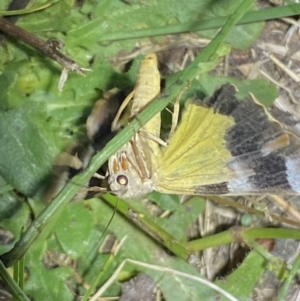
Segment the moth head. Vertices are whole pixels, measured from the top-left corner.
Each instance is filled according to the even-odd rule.
[[[149,192],[153,190],[153,178],[143,178],[142,174],[134,160],[129,160],[125,152],[119,152],[110,158],[108,164],[109,172],[109,176],[108,180],[111,192],[120,197],[125,199],[134,198],[139,198],[143,196]]]

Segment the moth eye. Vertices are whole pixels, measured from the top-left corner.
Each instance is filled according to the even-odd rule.
[[[128,182],[128,178],[127,177],[123,175],[119,175],[117,178],[118,185],[119,184],[122,186],[127,186]]]

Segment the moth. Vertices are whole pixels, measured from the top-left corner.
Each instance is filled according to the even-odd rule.
[[[251,94],[243,100],[237,100],[235,87],[227,83],[216,91],[214,95],[202,101],[195,99],[189,103],[183,114],[181,122],[167,146],[160,146],[154,137],[159,137],[160,120],[158,116],[143,127],[141,131],[117,153],[109,159],[109,183],[111,191],[118,196],[124,198],[138,198],[153,190],[163,193],[174,194],[199,195],[250,195],[268,193],[276,194],[295,195],[300,193],[300,141],[294,135],[284,130],[280,123],[276,121],[258,101]],[[150,76],[143,78],[141,69],[138,82],[134,92],[132,115],[136,115],[145,105],[157,97],[159,84]],[[138,98],[142,90],[151,87],[153,93],[144,92],[143,99]],[[158,70],[154,68],[151,73],[157,74]]]

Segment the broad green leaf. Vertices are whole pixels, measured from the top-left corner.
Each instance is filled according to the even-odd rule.
[[[68,300],[73,300],[74,295],[68,286],[68,281],[72,276],[74,272],[71,268],[67,267],[59,267],[52,269],[47,269],[42,261],[46,248],[46,244],[40,244],[32,248],[31,249],[26,256],[25,260],[25,264],[28,272],[28,278],[25,283],[25,291],[27,295],[37,300],[57,300],[59,299],[67,301]]]
[[[207,74],[203,74],[203,75],[198,83],[200,87],[196,87],[193,89],[204,91],[206,95],[212,95],[214,91],[224,84],[229,82],[236,86],[238,90],[237,97],[243,99],[251,93],[256,97],[259,102],[266,106],[272,105],[276,98],[278,94],[277,89],[275,85],[266,80],[261,79],[257,79],[245,81],[246,80],[240,80],[236,78],[228,77],[213,77]]]
[[[80,257],[88,259],[89,255],[95,246],[97,242],[100,238],[102,233],[97,230],[97,218],[93,210],[89,206],[85,206],[83,202],[71,204],[67,207],[63,214],[57,222],[54,231],[59,244],[64,252],[73,258],[76,259]],[[102,225],[104,230],[104,225]]]
[[[180,207],[179,198],[179,196],[175,195],[161,194],[155,191],[153,191],[148,195],[148,199],[154,202],[164,210],[172,210],[170,211],[176,210]]]
[[[257,284],[265,269],[265,264],[266,264],[265,260],[261,255],[254,251],[252,251],[238,268],[224,279],[216,282],[217,284],[233,294],[238,300],[243,301],[247,301],[252,299],[251,297],[255,284]],[[225,300],[224,298],[220,300]]]
[[[157,223],[161,226],[178,240],[187,240],[186,235],[188,228],[197,218],[203,211],[205,207],[204,199],[200,197],[193,197],[183,205],[179,206],[173,214],[169,217],[171,218],[158,220]]]

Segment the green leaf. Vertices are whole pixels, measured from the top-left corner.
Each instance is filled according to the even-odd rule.
[[[259,102],[268,107],[268,106],[272,105],[278,95],[277,87],[273,84],[268,81],[263,79],[246,80],[240,80],[236,78],[228,77],[213,77],[208,74],[203,74],[203,75],[198,83],[201,87],[194,87],[195,90],[199,90],[204,91],[206,95],[212,95],[214,91],[224,84],[229,82],[236,86],[238,90],[237,97],[241,99],[247,97],[251,92]],[[193,89],[192,90],[188,93],[192,93]]]
[[[78,258],[85,259],[86,262],[88,262],[89,255],[95,246],[97,241],[100,239],[102,232],[97,231],[96,224],[97,226],[96,220],[97,221],[95,213],[87,206],[85,206],[83,202],[78,203],[74,203],[69,205],[64,212],[57,222],[54,231],[59,244],[65,253],[74,258]]]
[[[233,294],[238,300],[242,301],[246,301],[250,300],[249,298],[252,294],[254,286],[258,282],[262,275],[265,270],[265,259],[261,255],[254,251],[252,251],[238,268],[232,273],[228,276],[222,281],[217,281],[216,284],[222,287]],[[220,299],[225,301],[225,298]]]
[[[154,191],[147,195],[147,197],[148,199],[154,202],[158,205],[164,210],[172,210],[170,211],[176,210],[180,207],[179,198],[179,196],[175,195],[162,194],[155,191]]]
[[[49,300],[55,300],[59,299],[67,301],[68,300],[73,300],[74,295],[69,288],[67,284],[68,280],[72,277],[73,272],[71,268],[65,267],[60,267],[52,269],[47,269],[44,265],[42,261],[46,246],[47,245],[41,243],[30,250],[26,256],[26,260],[25,263],[28,270],[28,278],[25,283],[25,291],[27,295],[36,300],[45,300],[46,297],[48,301]]]
[[[245,49],[249,47],[254,43],[261,33],[263,29],[264,25],[262,22],[258,23],[259,22],[247,25],[241,25],[234,27],[226,38],[225,41],[231,44],[233,48],[241,49]],[[221,1],[220,0],[216,1],[201,13],[201,17],[205,19],[210,18],[217,17],[221,17],[231,15],[236,9],[244,0],[233,0]],[[199,32],[199,34],[205,37],[210,38],[214,36],[219,30],[208,30]],[[254,5],[252,9],[255,9]]]
[[[51,163],[53,160],[53,153],[54,149],[50,143],[46,140],[41,129],[35,124],[33,117],[37,112],[43,116],[44,107],[39,103],[35,105],[33,103],[29,103],[15,110],[0,112],[0,135],[1,139],[0,150],[0,173],[3,178],[15,188],[29,196],[35,194],[38,190],[41,183],[51,169]]]
[[[161,226],[178,240],[186,240],[186,232],[188,228],[197,218],[203,211],[205,207],[205,203],[203,198],[197,196],[191,198],[187,203],[178,207],[175,212],[171,215],[169,219],[161,219],[156,222]]]

